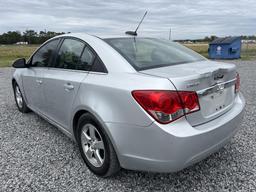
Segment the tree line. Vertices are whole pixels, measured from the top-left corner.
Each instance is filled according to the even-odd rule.
[[[57,35],[66,34],[63,32],[43,31],[37,32],[34,30],[26,30],[25,32],[15,31],[9,31],[0,35],[0,44],[15,44],[18,42],[26,42],[29,44],[41,44],[47,40]],[[184,40],[178,40],[176,41],[180,41],[203,42],[210,42],[216,38],[218,37],[213,35],[211,36],[206,36],[205,38],[192,40],[188,39]],[[242,36],[241,35],[242,39],[249,40],[256,40],[256,36],[254,35],[250,35],[252,36]]]
[[[25,32],[15,31],[9,31],[0,35],[0,44],[15,44],[18,42],[28,42],[28,44],[41,44],[47,40],[57,35],[66,34],[63,32],[44,31],[37,32],[33,30],[26,30]]]

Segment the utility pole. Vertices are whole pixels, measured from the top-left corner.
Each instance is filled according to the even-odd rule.
[[[171,40],[171,29],[170,27],[169,36],[169,40]]]

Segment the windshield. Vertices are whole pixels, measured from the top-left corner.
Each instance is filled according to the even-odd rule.
[[[198,61],[205,60],[204,57],[189,49],[177,43],[170,41],[151,38],[113,38],[109,39],[103,39],[120,53],[136,70],[144,70],[154,68],[163,67],[167,66],[193,62]]]

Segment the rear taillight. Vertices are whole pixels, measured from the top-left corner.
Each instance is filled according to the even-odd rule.
[[[235,89],[235,93],[239,92],[240,90],[240,76],[238,72],[236,75]]]
[[[169,123],[185,115],[186,114],[194,112],[200,110],[200,108],[198,98],[196,92],[184,91],[177,91],[157,90],[135,90],[137,91],[132,91],[132,94],[135,99],[153,118],[160,123],[165,124]]]

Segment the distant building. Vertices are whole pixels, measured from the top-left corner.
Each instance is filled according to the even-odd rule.
[[[18,42],[15,44],[20,45],[27,45],[29,43],[27,42]]]
[[[218,38],[212,41],[209,45],[208,54],[209,54],[209,58],[214,59],[235,59],[240,58],[241,52],[241,37],[227,37],[223,38]]]

